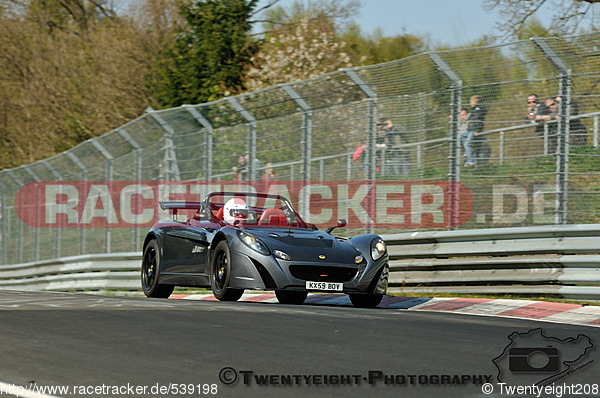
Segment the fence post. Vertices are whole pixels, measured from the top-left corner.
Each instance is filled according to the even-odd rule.
[[[599,136],[599,117],[597,116],[594,117],[593,128],[593,144],[596,149],[598,149],[599,145],[598,134]]]
[[[107,165],[106,175],[109,186],[112,186],[113,178],[113,166],[112,162],[114,157],[95,139],[90,141],[91,143],[102,155],[106,159]],[[105,253],[111,253],[111,229],[109,225],[105,230]],[[109,195],[113,190],[109,189]],[[107,203],[112,199],[109,197]]]
[[[450,107],[452,117],[451,128],[451,145],[449,157],[450,164],[448,177],[451,185],[450,194],[451,205],[450,208],[450,218],[449,229],[457,229],[459,224],[459,194],[458,183],[460,179],[459,145],[458,126],[460,115],[463,80],[438,53],[427,53],[429,57],[441,73],[445,75],[452,83],[451,90],[451,102]]]
[[[367,159],[367,179],[374,187],[376,178],[375,174],[376,166],[376,158],[377,104],[377,93],[358,75],[354,69],[344,68],[342,70],[361,90],[368,97],[368,126],[367,149],[366,153]],[[375,230],[371,216],[376,216],[376,197],[372,193],[367,203],[367,231],[371,233]]]
[[[61,243],[61,227],[57,219],[57,225],[55,231],[55,257],[60,259]],[[50,172],[57,181],[62,181],[62,176],[58,172],[47,160],[43,160],[42,163],[46,169]],[[61,188],[59,185],[59,193],[61,192]]]
[[[544,123],[543,128],[543,154],[544,156],[548,156],[549,155],[548,150],[549,152],[549,144],[548,140],[549,138],[548,123]]]
[[[0,242],[1,258],[0,256],[1,264],[3,265],[7,264],[6,244],[6,240],[8,235],[6,225],[6,197],[5,193],[7,188],[5,184],[0,181],[0,235]]]
[[[141,160],[142,150],[139,144],[129,135],[127,131],[120,127],[117,131],[126,142],[133,148],[134,154],[134,181],[137,182],[141,181],[142,159]],[[135,250],[138,244],[139,236],[139,218],[140,214],[136,213],[134,216],[135,224],[133,228],[133,250]],[[142,201],[139,190],[139,184],[136,184],[136,198],[138,206],[138,210],[140,210]]]
[[[34,228],[34,261],[39,261],[40,243],[40,227],[31,227]],[[31,170],[29,166],[21,166],[25,171],[33,180],[35,182],[36,188],[35,192],[39,195],[39,186],[40,188],[39,182],[41,181],[37,175]],[[36,220],[40,220],[41,210],[41,206],[37,205],[39,206],[35,206]],[[35,198],[38,200],[41,198]]]
[[[87,174],[88,170],[83,164],[77,157],[77,156],[70,151],[67,151],[66,154],[73,163],[80,169],[81,173],[81,181],[83,182],[87,181]],[[79,255],[83,255],[85,251],[85,231],[84,227],[80,224],[79,248]]]
[[[312,110],[309,104],[288,84],[280,84],[280,86],[287,95],[302,109],[303,115],[303,121],[302,125],[303,135],[302,148],[303,164],[303,168],[304,194],[304,198],[299,198],[302,216],[308,216],[309,210],[310,187],[308,183],[309,183],[311,179],[312,137]]]
[[[499,150],[499,165],[501,166],[503,165],[504,157],[505,137],[505,131],[503,130],[498,134],[500,135]]]
[[[255,169],[256,155],[256,120],[253,115],[248,112],[238,100],[234,96],[226,99],[232,106],[248,123],[248,142],[249,164],[248,166],[249,180],[255,180],[257,170]]]
[[[205,181],[212,181],[212,136],[214,128],[212,123],[200,112],[196,108],[189,105],[184,105],[184,107],[205,130],[205,166],[204,175]]]
[[[17,226],[18,224],[17,233],[17,263],[22,263],[23,255],[23,223],[17,216]],[[6,170],[6,172],[11,179],[20,187],[24,185],[22,181],[16,176],[12,170]],[[21,209],[23,204],[22,199],[21,198]]]
[[[571,95],[570,91],[571,85],[571,69],[548,42],[545,38],[533,37],[531,39],[538,47],[560,73],[559,90],[562,101],[559,109],[560,119],[558,123],[558,133],[556,183],[557,187],[556,210],[555,224],[566,224],[568,215],[567,210],[568,169],[569,155],[569,129],[570,109]]]
[[[174,132],[172,128],[152,109],[150,109],[149,114],[161,128],[164,132],[165,148],[165,158],[166,170],[165,181],[180,181],[181,178],[173,142]]]

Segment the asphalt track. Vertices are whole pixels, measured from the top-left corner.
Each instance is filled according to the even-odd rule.
[[[505,318],[485,317],[452,313],[422,312],[393,309],[358,309],[350,307],[305,305],[299,306],[242,302],[234,303],[182,300],[152,300],[135,297],[117,297],[39,292],[0,291],[0,382],[18,385],[55,386],[146,386],[148,394],[56,394],[60,396],[154,396],[187,397],[208,396],[195,389],[194,394],[150,393],[152,386],[216,384],[219,396],[263,397],[267,396],[356,397],[412,396],[417,397],[499,397],[497,382],[498,369],[492,360],[502,354],[511,334],[541,328],[545,334],[563,339],[585,335],[596,345],[600,344],[600,328]],[[560,383],[600,383],[600,353],[595,347],[586,353],[584,360],[588,365],[562,379]],[[444,385],[434,383],[438,375],[490,375],[496,388],[491,395],[483,395],[481,386],[472,383]],[[282,383],[286,375],[296,376],[296,385],[257,385],[256,377],[272,375],[272,383]],[[368,383],[369,372],[380,372],[403,384]],[[236,382],[228,386],[218,379],[220,374],[228,381],[235,375],[230,369],[221,374],[223,368],[233,368],[237,374]],[[427,377],[428,384],[408,383],[410,375]],[[320,384],[307,385],[303,375]],[[245,384],[244,373],[248,376],[249,385]],[[375,378],[381,373],[370,373]]]

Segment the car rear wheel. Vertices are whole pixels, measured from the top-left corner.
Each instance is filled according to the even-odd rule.
[[[374,308],[378,306],[382,300],[383,295],[373,294],[349,294],[349,298],[354,306],[360,308]]]
[[[158,284],[160,265],[159,247],[156,240],[151,240],[146,246],[144,253],[141,270],[141,281],[143,292],[147,297],[156,298],[168,298],[172,293],[174,289],[174,285],[168,285]]]
[[[278,302],[284,304],[302,304],[306,300],[308,292],[306,291],[292,291],[276,290],[275,292]]]
[[[217,244],[212,257],[211,266],[211,288],[215,297],[221,301],[237,301],[242,295],[245,289],[233,289],[229,287],[231,276],[231,257],[229,247],[225,239]]]

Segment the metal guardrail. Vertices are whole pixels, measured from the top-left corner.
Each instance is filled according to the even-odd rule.
[[[557,295],[567,298],[600,300],[600,223],[583,225],[550,226],[454,231],[432,231],[382,235],[387,244],[390,256],[390,292],[437,294],[441,293],[524,294]],[[139,270],[142,254],[138,252],[75,256],[56,260],[41,261],[0,267],[0,288],[65,291],[139,290]]]
[[[133,290],[140,290],[140,266],[142,256],[140,252],[128,252],[126,253],[95,254],[67,257],[59,259],[33,262],[15,265],[0,266],[0,288],[27,290],[72,291]]]
[[[432,231],[386,235],[382,236],[387,242],[390,255],[390,292],[435,294],[444,293],[525,294],[559,295],[566,298],[589,299],[600,299],[600,224],[585,224],[587,225],[550,226],[454,231]]]

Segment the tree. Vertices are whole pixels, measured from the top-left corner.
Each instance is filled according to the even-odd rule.
[[[89,138],[103,134],[140,115],[152,100],[146,82],[151,59],[145,49],[151,47],[145,30],[141,30],[126,17],[107,17],[102,13],[94,13],[83,26],[56,1],[47,1],[44,7],[26,2],[21,9],[9,7],[11,11],[0,16],[0,120],[0,168],[10,167],[48,157],[72,147]]]
[[[174,41],[167,50],[165,57],[159,61],[155,68],[156,78],[151,84],[160,106],[168,107],[212,101],[224,95],[230,95],[243,91],[244,72],[248,67],[255,48],[249,36],[251,28],[250,16],[258,0],[200,0],[181,4],[180,12],[185,23],[179,27]]]
[[[264,26],[266,33],[258,52],[252,59],[252,66],[248,72],[247,88],[253,90],[286,82],[301,80],[335,71],[341,68],[353,66],[362,61],[343,39],[339,33],[340,28],[339,22],[353,12],[354,3],[345,4],[339,1],[328,1],[319,3],[310,3],[305,7],[303,3],[295,2],[289,11],[279,6],[267,12],[267,21]]]
[[[370,35],[363,35],[358,27],[355,23],[350,25],[343,35],[343,40],[349,44],[351,48],[360,58],[364,60],[363,65],[368,64],[376,64],[395,60],[421,53],[427,49],[425,42],[422,38],[408,34],[392,36],[384,36],[381,29],[377,29]]]
[[[499,14],[501,21],[496,24],[496,28],[502,33],[497,38],[506,39],[513,37],[521,37],[523,30],[531,19],[540,14],[542,10],[553,12],[550,24],[548,28],[548,32],[553,35],[567,35],[576,33],[586,21],[591,22],[591,27],[596,28],[595,22],[592,17],[592,9],[599,7],[600,0],[530,0],[526,1],[518,0],[484,0],[484,8],[490,11],[495,9]]]

